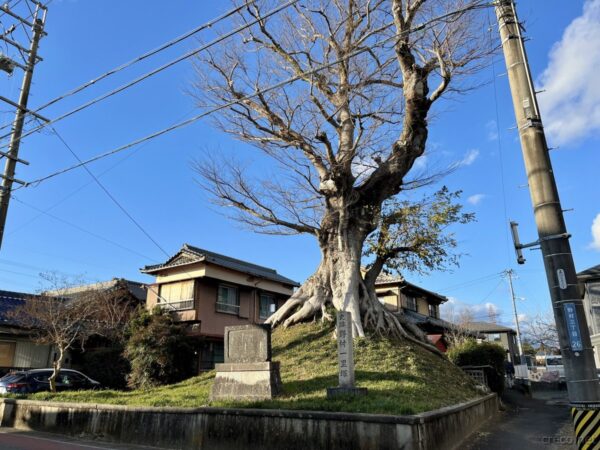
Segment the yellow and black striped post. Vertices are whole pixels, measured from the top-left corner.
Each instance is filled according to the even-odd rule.
[[[572,407],[571,410],[572,417],[575,430],[575,436],[579,450],[600,450],[600,409],[578,408]]]

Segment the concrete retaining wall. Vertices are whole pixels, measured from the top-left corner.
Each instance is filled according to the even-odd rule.
[[[441,450],[454,448],[483,423],[495,415],[498,409],[498,401],[495,393],[485,397],[452,407],[417,415],[402,416],[274,410],[208,408],[188,409],[166,408],[138,408],[121,406],[46,402],[6,399],[0,400],[0,426],[64,434],[111,442],[132,443],[171,449],[232,450],[251,448],[255,450],[268,449],[303,450],[307,449],[382,450],[388,449],[419,450]]]

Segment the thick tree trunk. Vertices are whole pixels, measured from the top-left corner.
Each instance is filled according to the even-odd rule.
[[[287,327],[296,323],[309,320],[320,314],[322,318],[332,320],[325,310],[330,304],[338,311],[347,311],[351,313],[354,337],[365,337],[365,330],[378,334],[403,338],[419,344],[431,351],[439,354],[438,350],[428,342],[425,335],[420,329],[401,314],[395,314],[386,309],[379,301],[375,293],[374,280],[366,284],[361,271],[361,259],[363,243],[366,236],[366,232],[349,229],[342,233],[333,232],[321,236],[320,242],[322,254],[322,260],[316,271],[294,294],[287,302],[266,321],[274,327],[280,325]]]

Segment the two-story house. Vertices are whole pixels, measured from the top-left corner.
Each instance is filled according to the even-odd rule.
[[[446,297],[408,282],[404,278],[381,274],[376,281],[375,290],[380,301],[389,311],[405,314],[425,332],[430,342],[445,353],[448,344],[446,334],[454,329],[454,325],[440,318],[440,305],[448,300]]]
[[[154,284],[149,284],[146,305],[149,310],[157,306],[174,313],[178,320],[187,324],[188,335],[196,337],[199,371],[213,368],[215,363],[223,362],[223,347],[224,327],[256,323],[262,323],[291,296],[298,283],[279,274],[275,270],[185,244],[178,252],[162,264],[146,266],[141,271],[146,274],[156,276]]]

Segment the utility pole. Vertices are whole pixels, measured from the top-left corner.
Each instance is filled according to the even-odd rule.
[[[513,269],[509,269],[505,271],[505,273],[508,279],[513,307],[514,316],[515,318],[517,337],[517,341],[519,353],[519,359],[520,359],[519,363],[523,363],[523,349],[520,328],[519,322],[516,305],[516,299],[513,286],[512,277],[514,273]]]
[[[532,79],[529,69],[524,43],[513,0],[496,0],[495,7],[521,143],[539,239],[536,243],[523,246],[516,241],[516,250],[537,244],[541,247],[564,364],[570,403],[580,411],[600,406],[600,389],[594,359],[594,354],[585,317],[581,296],[579,292],[575,268],[558,193]]]
[[[29,164],[25,161],[18,158],[19,149],[25,118],[30,113],[39,118],[43,118],[27,109],[28,100],[30,91],[34,68],[37,62],[41,60],[38,55],[39,42],[44,34],[44,28],[47,9],[44,5],[34,0],[24,0],[36,6],[32,16],[31,22],[10,10],[8,4],[2,6],[1,10],[5,13],[31,29],[32,35],[31,41],[28,49],[9,38],[4,34],[0,35],[0,39],[18,49],[22,55],[27,55],[25,65],[9,60],[6,65],[10,70],[10,74],[15,66],[24,70],[24,74],[18,104],[3,97],[0,99],[16,107],[16,111],[11,133],[9,146],[7,152],[0,152],[1,156],[6,158],[4,172],[0,177],[2,181],[0,188],[0,248],[2,243],[13,183],[24,184],[24,182],[14,178],[17,163]],[[4,60],[9,59],[4,56]]]

